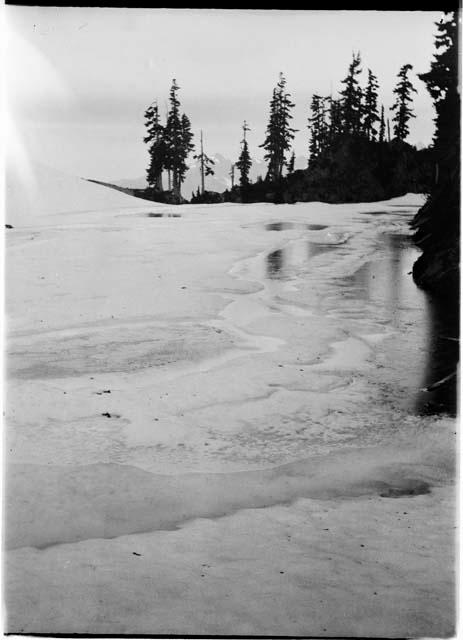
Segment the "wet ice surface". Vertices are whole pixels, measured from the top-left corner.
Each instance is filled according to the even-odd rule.
[[[394,202],[357,205],[230,205],[178,207],[182,220],[154,222],[138,215],[118,214],[84,230],[72,224],[43,229],[37,236],[14,229],[9,236],[7,311],[9,315],[7,433],[9,473],[8,544],[14,550],[8,595],[11,630],[118,633],[246,633],[340,635],[345,606],[367,602],[353,635],[434,635],[451,627],[451,590],[452,544],[437,549],[434,541],[450,535],[453,501],[445,491],[453,479],[454,421],[419,407],[429,394],[419,390],[435,381],[436,331],[426,296],[416,288],[409,273],[418,251],[405,239],[416,196]],[[56,583],[55,563],[74,569],[57,579],[71,595],[56,607],[46,595],[38,608],[29,605]],[[345,541],[366,535],[371,554],[366,562]],[[100,576],[103,604],[88,589],[90,570]],[[255,583],[245,568],[254,557],[262,579]],[[206,586],[207,566],[215,565],[216,579]],[[179,585],[195,585],[198,578],[202,587],[185,595]],[[289,608],[272,617],[275,601],[283,601]],[[436,587],[434,563],[447,569]],[[275,582],[270,559],[277,556],[281,565]],[[298,543],[280,549],[282,532]],[[326,525],[332,538],[315,524],[328,513]],[[392,552],[389,570],[376,560]],[[307,610],[307,588],[318,597]],[[258,596],[267,583],[270,599]],[[226,551],[213,551],[216,538]],[[303,568],[307,557],[317,569]],[[257,533],[262,551],[253,548]],[[172,211],[160,205],[159,216]],[[408,525],[402,512],[414,515]],[[128,590],[135,597],[125,606]]]

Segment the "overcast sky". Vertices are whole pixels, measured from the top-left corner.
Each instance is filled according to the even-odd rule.
[[[393,103],[392,91],[401,64],[413,64],[413,81],[418,91],[413,102],[417,117],[412,121],[409,142],[429,144],[433,134],[433,106],[424,85],[414,74],[427,71],[434,51],[434,22],[440,19],[439,12],[187,10],[23,7],[6,6],[8,33],[8,101],[10,117],[11,146],[52,166],[74,174],[106,180],[143,176],[147,162],[143,123],[143,111],[156,98],[163,109],[173,77],[179,82],[181,107],[189,115],[195,135],[203,128],[208,155],[218,152],[234,160],[239,153],[240,127],[245,117],[251,126],[249,141],[252,154],[259,158],[268,115],[268,104],[280,71],[284,71],[294,103],[294,125],[299,131],[294,142],[297,155],[307,155],[308,138],[307,123],[309,101],[313,92],[336,95],[347,70],[353,51],[361,51],[364,83],[368,67],[379,77],[381,99],[387,110]]]

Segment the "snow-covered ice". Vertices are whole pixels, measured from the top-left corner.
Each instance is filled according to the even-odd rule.
[[[417,416],[410,401],[422,385],[415,373],[423,367],[427,328],[423,318],[424,299],[407,274],[416,249],[395,255],[385,239],[402,233],[423,197],[411,194],[388,202],[347,205],[304,203],[293,205],[199,205],[174,207],[179,217],[148,217],[150,212],[173,214],[173,207],[144,201],[42,168],[33,188],[11,189],[7,206],[7,274],[6,286],[8,387],[6,409],[7,498],[6,521],[7,560],[6,595],[9,632],[409,636],[449,634],[453,627],[453,419]],[[265,225],[291,221],[279,231]],[[400,276],[400,288],[388,286]]]

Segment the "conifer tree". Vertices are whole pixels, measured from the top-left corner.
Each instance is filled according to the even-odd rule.
[[[329,144],[333,144],[336,139],[342,132],[342,106],[340,100],[334,99],[330,95],[329,102],[329,121],[328,136]]]
[[[194,159],[199,160],[200,164],[201,184],[201,193],[204,194],[205,188],[205,177],[210,175],[214,175],[214,171],[211,166],[215,164],[214,161],[205,154],[203,146],[203,132],[201,129],[200,138],[200,154],[194,155]]]
[[[391,108],[395,113],[392,119],[394,123],[393,131],[395,139],[404,141],[409,134],[408,121],[415,116],[409,104],[412,102],[412,92],[417,92],[408,77],[408,73],[413,68],[411,64],[406,64],[401,67],[398,75],[399,81],[393,92],[397,96],[394,104]]]
[[[311,117],[309,117],[309,129],[310,133],[309,152],[309,163],[319,156],[322,151],[327,147],[329,134],[329,127],[326,119],[327,113],[326,102],[328,99],[315,94],[312,97],[310,108],[311,110]]]
[[[439,160],[455,167],[460,163],[457,156],[460,127],[460,97],[458,83],[459,72],[458,63],[458,11],[446,12],[440,22],[436,24],[438,32],[435,38],[436,51],[429,72],[417,75],[425,84],[434,104],[436,110],[434,144]]]
[[[157,102],[152,103],[145,112],[145,125],[147,130],[147,134],[144,138],[144,142],[149,144],[149,155],[150,159],[147,171],[147,181],[149,186],[157,191],[162,191],[162,173],[165,161],[165,147],[164,128],[160,122],[160,117]]]
[[[309,166],[314,159],[319,155],[319,140],[318,127],[320,108],[320,96],[313,94],[310,105],[311,116],[309,116],[308,122],[309,122],[308,126],[310,135],[309,142]]]
[[[195,146],[192,141],[194,136],[191,130],[191,122],[186,114],[182,114],[181,121],[181,135],[180,158],[178,169],[178,194],[180,198],[180,188],[183,181],[184,181],[185,175],[189,167],[186,163],[189,154],[194,150]]]
[[[445,322],[454,322],[455,337],[459,338],[460,296],[460,229],[461,205],[460,92],[459,56],[461,52],[459,45],[459,10],[445,13],[437,26],[438,32],[435,38],[436,51],[428,72],[418,75],[425,83],[436,109],[434,144],[436,162],[435,171],[435,183],[426,202],[416,215],[411,227],[417,230],[413,238],[423,252],[413,266],[413,276],[418,285],[431,291],[437,297],[442,298]],[[456,397],[458,389],[453,389]]]
[[[362,92],[357,77],[361,72],[361,58],[359,52],[357,55],[353,54],[352,61],[349,66],[347,77],[342,82],[345,86],[341,92],[343,129],[344,133],[354,134],[358,134],[361,129],[362,103]]]
[[[243,138],[241,142],[241,151],[238,162],[236,162],[236,166],[240,173],[240,187],[246,187],[249,183],[249,173],[252,163],[249,152],[246,136],[247,131],[251,131],[250,130],[245,120],[242,127],[243,131]]]
[[[364,111],[363,130],[365,135],[368,140],[376,140],[377,131],[375,127],[376,123],[379,122],[377,102],[378,96],[378,86],[377,78],[369,68],[368,71],[368,81],[364,96]]]
[[[189,119],[185,114],[180,115],[180,103],[177,96],[179,88],[175,79],[173,79],[169,97],[170,107],[165,128],[166,160],[165,165],[166,169],[172,173],[172,188],[174,196],[178,202],[181,198],[181,186],[188,168],[186,164],[186,160],[189,154],[194,148],[192,141],[193,136]]]
[[[287,175],[294,173],[295,161],[295,152],[293,151],[287,164]]]
[[[380,124],[379,133],[379,142],[381,143],[385,141],[385,130],[386,126],[384,114],[384,105],[382,105],[381,108]]]
[[[276,87],[273,91],[272,98],[270,104],[270,112],[269,121],[266,131],[266,137],[264,141],[260,146],[266,150],[264,157],[268,163],[267,176],[267,180],[274,182],[279,180],[282,176],[283,169],[286,163],[286,154],[291,147],[291,141],[294,137],[296,130],[290,127],[290,120],[292,119],[291,110],[294,106],[290,98],[290,94],[286,92],[286,80],[282,72],[280,73],[279,80]]]

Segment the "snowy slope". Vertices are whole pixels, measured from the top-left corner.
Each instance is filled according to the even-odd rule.
[[[55,215],[66,214],[65,221],[69,220],[69,214],[75,214],[117,211],[152,209],[157,204],[150,201],[145,201],[58,171],[44,165],[36,164],[27,171],[21,171],[12,166],[7,168],[6,187],[5,222],[14,226],[31,226],[56,223]]]

